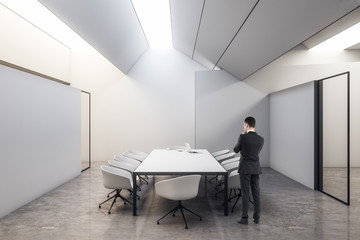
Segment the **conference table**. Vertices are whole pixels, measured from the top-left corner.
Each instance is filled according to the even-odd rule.
[[[138,175],[190,175],[194,174],[203,175],[224,175],[224,215],[228,216],[228,176],[227,172],[211,154],[205,149],[195,149],[187,151],[183,150],[154,149],[147,157],[137,168],[133,173],[133,195],[136,196],[137,191],[136,180]],[[133,197],[133,216],[137,216],[137,198]]]

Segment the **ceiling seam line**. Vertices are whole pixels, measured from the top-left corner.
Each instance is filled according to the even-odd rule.
[[[174,32],[173,28],[172,13],[171,0],[169,0],[169,7],[170,19],[171,29],[172,41],[172,45],[174,49]]]
[[[132,6],[136,16],[141,28],[147,42],[148,46],[149,49],[150,47],[150,45],[144,30],[141,22],[139,18],[136,10],[132,1],[133,0],[130,0]]]
[[[228,49],[240,31],[245,24],[252,13],[260,1],[261,0],[258,0],[251,10],[250,12],[244,21],[235,34],[225,49],[212,69],[213,70],[215,69],[227,50],[228,50]]]
[[[200,19],[198,27],[196,36],[194,45],[193,52],[191,57],[193,60],[194,56],[196,47],[199,33],[200,28],[202,20],[202,18],[204,10],[206,0],[204,0],[203,3],[202,9],[200,17]]]

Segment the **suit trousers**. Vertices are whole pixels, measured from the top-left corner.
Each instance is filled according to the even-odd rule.
[[[240,172],[240,181],[242,197],[242,218],[248,218],[249,200],[250,194],[250,186],[251,188],[252,195],[253,197],[254,207],[254,211],[253,218],[255,219],[259,219],[260,217],[260,195],[259,178],[259,174],[241,174]]]

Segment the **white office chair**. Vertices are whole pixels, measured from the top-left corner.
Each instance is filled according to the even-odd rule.
[[[136,160],[140,162],[143,162],[146,158],[146,156],[141,155],[137,154],[133,154],[135,153],[128,151],[124,153],[123,152],[123,156]]]
[[[141,157],[145,158],[149,155],[146,153],[141,151],[135,150],[128,150],[128,152],[133,154],[143,156]]]
[[[104,187],[110,189],[114,189],[116,190],[116,194],[110,198],[107,199],[98,205],[100,209],[102,207],[100,206],[111,199],[114,199],[108,212],[109,215],[111,213],[110,212],[115,202],[118,197],[124,201],[124,204],[128,203],[133,204],[128,200],[120,195],[121,190],[125,189],[129,189],[131,190],[133,186],[131,174],[128,171],[121,169],[109,166],[102,165],[100,167],[103,177],[103,183]]]
[[[230,163],[235,162],[240,160],[240,157],[233,157],[235,158],[231,158],[223,161],[221,163],[222,166]]]
[[[233,162],[223,165],[222,165],[224,169],[228,172],[228,174],[229,176],[231,172],[238,169],[239,165],[239,160]],[[216,189],[224,184],[224,182],[222,178],[222,176],[220,176],[221,178],[220,177],[221,182],[217,185],[215,186],[215,190]],[[221,190],[215,193],[215,197],[220,193],[224,191],[224,189]]]
[[[230,152],[230,150],[228,149],[224,149],[226,150],[222,150],[211,153],[212,156],[214,157],[218,157],[218,156],[226,154]]]
[[[231,212],[234,212],[234,209],[238,201],[241,196],[241,192],[240,179],[239,173],[238,174],[237,170],[231,172],[228,178],[228,189],[230,189],[229,198],[228,197],[229,201],[230,201],[235,198],[236,198],[236,200],[231,210]],[[235,195],[233,196],[231,196],[232,192],[233,190],[235,193]],[[236,193],[236,191],[237,190],[240,192]]]
[[[162,217],[156,221],[158,225],[161,220],[171,213],[175,216],[175,212],[179,209],[181,213],[185,224],[185,228],[188,228],[186,219],[182,210],[186,210],[200,218],[201,222],[201,216],[184,207],[181,202],[184,200],[188,200],[196,197],[198,193],[199,184],[201,176],[199,175],[189,175],[187,176],[183,176],[165,180],[157,182],[155,185],[155,190],[158,195],[165,198],[172,200],[178,201],[178,205]]]
[[[234,157],[235,156],[235,152],[230,152],[226,154],[225,154],[215,157],[216,160],[221,163],[221,162]]]
[[[219,163],[223,163],[222,162],[232,158],[234,157],[236,153],[234,152],[230,152],[228,153],[224,153],[226,154],[219,155],[213,158],[215,158]],[[216,176],[209,179],[209,183],[211,183],[211,182],[214,178],[217,182],[218,178],[218,175],[216,175]]]
[[[140,165],[142,161],[146,159],[146,156],[143,156],[132,153],[129,151],[125,153],[123,154],[125,155],[116,155],[115,154],[114,159],[118,161],[123,161],[134,164],[135,165]],[[140,176],[140,179],[148,184],[148,182],[149,181],[145,180],[149,178],[147,176],[143,177]]]

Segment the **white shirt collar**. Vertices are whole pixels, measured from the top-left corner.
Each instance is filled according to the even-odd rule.
[[[255,130],[248,130],[247,133],[250,132],[255,132]]]

